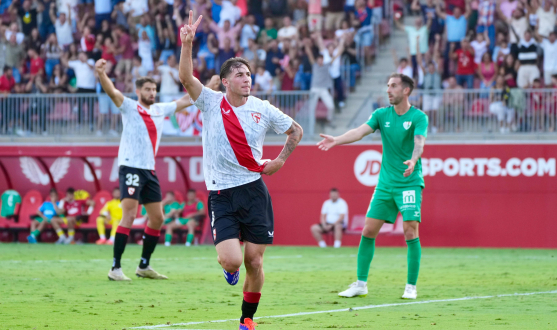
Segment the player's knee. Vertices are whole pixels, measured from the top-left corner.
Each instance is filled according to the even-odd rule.
[[[234,272],[241,266],[242,260],[241,258],[229,257],[223,257],[225,258],[219,257],[219,261],[221,265],[227,272],[232,273]]]
[[[321,233],[321,229],[319,225],[315,224],[311,226],[311,231],[315,233]]]
[[[376,238],[377,234],[375,230],[370,226],[364,226],[363,230],[362,231],[362,235],[365,237],[372,238]]]
[[[414,239],[418,237],[418,231],[413,228],[411,228],[404,231],[405,240],[410,240]]]
[[[257,257],[246,259],[245,265],[247,270],[253,271],[257,271],[261,269],[263,265],[263,260],[262,256],[257,256]]]
[[[343,224],[338,223],[334,225],[334,228],[337,232],[338,231],[343,229]]]

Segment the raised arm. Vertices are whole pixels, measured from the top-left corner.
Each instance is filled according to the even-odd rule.
[[[441,9],[440,4],[440,0],[437,0],[435,6],[436,4],[436,12],[440,19],[446,20],[447,14]]]
[[[411,5],[411,9],[414,11],[421,11],[421,6],[420,8],[419,0],[413,0]]]
[[[156,22],[156,25],[157,35],[161,43],[164,42],[164,37],[163,30],[161,22],[161,20],[160,16],[157,15],[155,18]]]
[[[266,163],[264,168],[262,174],[271,175],[275,173],[283,166],[287,159],[291,154],[299,143],[303,135],[303,130],[301,126],[293,120],[291,126],[285,133],[287,136],[287,138],[283,149],[277,158],[271,161]]]
[[[124,98],[123,94],[118,90],[115,87],[113,83],[109,78],[106,73],[106,59],[99,59],[95,65],[95,69],[99,79],[99,81],[103,89],[113,102],[118,108],[123,104]]]
[[[192,45],[196,30],[202,19],[200,15],[193,25],[193,13],[190,9],[188,24],[183,26],[180,32],[180,36],[182,43],[182,48],[179,67],[179,75],[181,83],[186,89],[191,97],[195,100],[200,96],[203,86],[199,80],[193,76],[192,49]]]
[[[363,124],[357,128],[348,131],[342,135],[335,137],[329,135],[321,134],[319,135],[324,139],[316,144],[320,150],[326,151],[334,147],[334,146],[352,143],[360,140],[364,137],[374,132],[374,130],[367,124]]]
[[[55,14],[55,2],[52,2],[49,9],[49,14],[52,24],[55,24],[57,19],[56,15]]]
[[[344,51],[344,46],[345,40],[344,36],[340,39],[338,47],[335,50],[334,55],[331,62],[334,62],[340,55],[341,57]]]
[[[425,74],[426,70],[426,69],[423,64],[422,56],[420,50],[420,37],[418,34],[416,37],[416,60],[418,65],[422,70]]]
[[[170,15],[166,15],[165,17],[167,26],[170,36],[169,36],[171,40],[172,43],[176,43],[176,36],[174,31],[174,27],[172,23],[172,21]]]
[[[310,45],[309,46],[310,41],[306,40],[306,41],[304,44],[304,48],[309,60],[312,65],[315,63],[315,59],[312,51]]]
[[[536,27],[534,31],[534,37],[537,42],[541,43],[543,40],[543,35],[542,37],[539,33],[539,29],[540,23],[539,18],[537,18],[537,22]]]
[[[414,148],[412,156],[413,157],[409,160],[404,162],[404,164],[408,166],[404,173],[404,177],[407,177],[412,174],[415,165],[420,158],[423,153],[426,139],[425,136],[421,135],[415,135],[414,138]]]
[[[470,4],[471,1],[469,0],[465,0],[465,11],[464,15],[467,20],[468,20],[471,14],[472,14],[472,10]]]

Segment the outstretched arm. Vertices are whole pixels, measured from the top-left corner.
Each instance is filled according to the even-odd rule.
[[[406,177],[410,176],[412,174],[415,165],[420,158],[423,153],[426,138],[422,135],[415,135],[414,138],[414,148],[412,156],[413,157],[409,160],[404,162],[404,164],[408,166],[408,169],[406,169],[403,175]]]
[[[112,81],[110,80],[105,71],[106,63],[106,59],[99,59],[95,65],[95,69],[102,87],[103,89],[113,102],[118,108],[123,104],[124,98],[123,94],[118,90],[115,87]]]
[[[350,130],[342,135],[337,137],[329,136],[331,135],[320,134],[321,137],[324,139],[316,144],[320,150],[326,151],[332,148],[337,145],[347,144],[355,142],[361,140],[365,136],[370,134],[375,131],[367,124],[363,124],[357,128]]]
[[[303,129],[299,124],[293,121],[291,127],[285,132],[288,136],[283,149],[277,158],[265,164],[262,174],[271,175],[275,173],[283,166],[287,159],[294,150],[300,141],[303,135]]]
[[[188,24],[183,26],[180,32],[180,36],[182,43],[182,49],[179,67],[179,75],[181,83],[186,89],[191,97],[196,101],[202,91],[203,86],[199,80],[193,76],[192,49],[192,45],[196,30],[201,21],[202,17],[200,15],[193,25],[193,13],[190,9]]]

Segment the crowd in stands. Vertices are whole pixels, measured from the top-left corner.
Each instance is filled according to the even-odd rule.
[[[109,199],[108,192],[100,192],[94,197],[84,190],[76,190],[70,187],[65,192],[62,197],[56,189],[51,189],[43,202],[39,206],[23,205],[24,200],[16,190],[5,190],[0,197],[0,230],[14,228],[28,232],[27,239],[29,243],[35,244],[41,241],[41,233],[46,230],[51,229],[55,232],[58,238],[55,244],[75,244],[76,230],[96,228],[99,239],[94,242],[98,245],[113,245],[117,228],[122,218],[123,213],[120,201],[120,188],[114,188]],[[194,242],[196,231],[199,233],[207,212],[205,206],[194,189],[189,189],[184,199],[179,192],[168,191],[162,202],[165,230],[165,245],[169,246],[178,238],[172,234],[183,229],[187,233],[185,246],[191,246]],[[147,224],[148,216],[143,206],[133,225],[141,229]],[[87,243],[87,235],[82,235],[79,241]],[[106,232],[106,226],[111,227],[110,234],[107,239]],[[17,231],[13,233],[17,241]]]
[[[254,91],[317,90],[330,111],[334,104],[343,108],[345,94],[340,72],[341,56],[345,56],[350,65],[351,76],[348,88],[354,88],[359,65],[357,58],[357,42],[368,48],[372,45],[373,35],[372,23],[381,20],[383,2],[379,0],[187,0],[101,0],[89,1],[67,0],[1,0],[0,5],[0,68],[4,68],[0,80],[0,93],[103,93],[94,73],[94,62],[101,58],[108,60],[108,73],[118,89],[124,92],[134,92],[134,80],[141,76],[152,76],[158,83],[161,97],[178,93],[182,90],[178,77],[178,65],[181,48],[179,31],[188,18],[189,11],[193,10],[193,16],[204,15],[194,41],[194,74],[204,84],[215,74],[219,73],[221,64],[229,58],[239,55],[249,60],[254,72]],[[101,113],[108,114],[110,105],[102,105]],[[329,87],[334,94],[322,92]]]
[[[464,98],[454,91],[475,88],[493,91],[478,95],[490,99],[489,111],[497,116],[501,126],[501,132],[519,129],[515,123],[515,110],[525,110],[527,114],[538,118],[530,129],[554,131],[557,100],[553,92],[547,97],[530,93],[531,100],[521,101],[522,107],[512,106],[520,97],[516,90],[528,88],[557,88],[557,1],[550,0],[426,0],[423,4],[415,0],[408,4],[410,10],[420,14],[412,25],[403,25],[400,14],[395,15],[395,25],[408,34],[408,57],[398,58],[395,52],[397,70],[415,78],[416,86],[425,90],[437,90],[442,88],[453,91],[440,96],[434,93],[424,93],[422,104],[424,111],[432,113],[444,106],[463,105]],[[547,116],[547,127],[543,122]],[[430,121],[436,117],[430,114]]]

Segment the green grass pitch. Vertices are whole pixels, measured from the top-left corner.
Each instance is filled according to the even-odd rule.
[[[418,303],[401,299],[406,279],[406,248],[377,248],[370,273],[369,294],[366,298],[343,299],[336,295],[355,280],[355,273],[357,248],[268,247],[264,265],[266,280],[258,313],[258,330],[277,329],[328,329],[332,328],[391,329],[409,328],[432,329],[557,329],[557,250],[477,249],[456,249],[424,248],[418,285]],[[141,251],[138,245],[128,245],[122,262],[124,273],[133,278],[132,283],[108,282],[107,273],[111,262],[112,248],[108,246],[82,245],[69,246],[13,244],[0,244],[0,329],[130,329],[143,326],[167,325],[156,329],[238,329],[238,320],[210,324],[206,321],[239,319],[242,294],[243,269],[239,285],[232,287],[225,282],[213,246],[186,248],[182,246],[158,246],[151,263],[158,271],[169,276],[168,282],[139,279],[133,276]],[[264,316],[339,310],[376,304],[374,308],[270,318]],[[468,297],[480,297],[534,292],[543,294],[509,296],[447,301],[434,301]],[[185,325],[191,321],[204,323]]]

